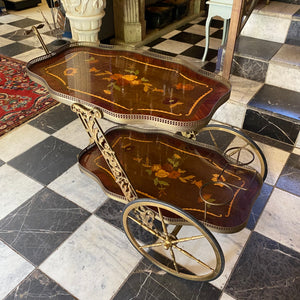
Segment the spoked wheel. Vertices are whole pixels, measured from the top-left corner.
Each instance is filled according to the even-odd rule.
[[[248,166],[254,168],[262,177],[264,181],[267,174],[267,165],[265,157],[263,153],[257,144],[250,138],[242,132],[227,126],[219,125],[208,125],[199,131],[196,137],[197,141],[210,145],[216,148],[220,151],[233,163],[242,166]]]
[[[123,225],[127,236],[133,245],[141,254],[147,258],[154,264],[160,268],[176,276],[186,279],[198,281],[203,281],[212,280],[218,277],[222,272],[224,268],[224,256],[220,246],[214,237],[206,227],[188,213],[167,203],[151,199],[138,199],[127,204],[124,209],[123,214]],[[145,235],[153,237],[147,241],[141,241],[140,236],[136,237],[136,226],[139,226]]]

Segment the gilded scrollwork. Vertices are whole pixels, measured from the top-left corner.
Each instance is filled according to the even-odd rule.
[[[138,206],[140,207],[136,208],[134,212],[138,220],[139,220],[145,225],[149,228],[155,230],[154,222],[155,218],[155,212],[143,206]]]
[[[72,104],[71,109],[76,113],[77,113],[83,124],[92,141],[96,144],[113,174],[116,182],[119,186],[128,202],[137,199],[138,197],[126,174],[118,160],[115,154],[105,137],[100,125],[97,120],[102,117],[102,112],[95,108],[89,108],[79,104]]]

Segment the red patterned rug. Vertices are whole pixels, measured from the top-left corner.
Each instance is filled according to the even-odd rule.
[[[25,63],[17,60],[0,55],[0,136],[23,123],[36,116],[42,112],[58,103],[50,97],[46,89],[40,85],[30,80],[25,71]]]

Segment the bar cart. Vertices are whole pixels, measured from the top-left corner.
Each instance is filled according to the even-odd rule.
[[[185,279],[203,281],[216,279],[222,272],[225,264],[224,255],[220,246],[210,230],[226,234],[239,231],[246,226],[253,205],[259,193],[267,173],[266,161],[262,152],[256,144],[243,133],[233,128],[220,125],[207,125],[213,114],[230,96],[230,84],[222,78],[176,59],[152,53],[109,46],[96,47],[82,43],[74,43],[32,60],[27,65],[27,71],[30,78],[46,87],[53,98],[68,105],[77,113],[90,137],[90,144],[78,155],[79,166],[82,171],[96,180],[109,197],[126,204],[122,215],[124,231],[133,246],[153,263],[169,273]],[[119,124],[104,132],[100,128],[101,117]]]

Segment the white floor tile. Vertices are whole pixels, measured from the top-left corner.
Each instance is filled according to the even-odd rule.
[[[204,17],[197,17],[197,18],[189,22],[195,24],[200,22],[204,20],[206,20],[206,18]]]
[[[6,38],[0,37],[0,47],[3,47],[13,43],[15,42],[11,40]]]
[[[3,35],[9,33],[11,33],[13,36],[15,32],[16,31],[21,29],[18,27],[7,24],[3,24],[2,26],[1,24],[1,34]]]
[[[300,155],[300,148],[294,148],[293,150],[293,154],[294,153],[298,155]]]
[[[179,54],[183,52],[192,46],[191,44],[180,42],[173,40],[166,40],[154,46],[153,48],[156,49],[169,52],[172,53]]]
[[[174,30],[168,33],[161,37],[167,39],[168,39],[176,35],[182,31],[176,30]]]
[[[246,106],[242,106],[241,104],[233,102],[234,101],[228,101],[225,103],[220,107],[218,109],[214,114],[212,117],[213,120],[231,125],[240,128],[242,128],[244,120],[244,118],[246,110]]]
[[[20,43],[34,47],[41,47],[41,44],[37,37],[38,36],[33,36],[26,39],[20,41]],[[43,40],[46,45],[56,40],[56,37],[54,37],[47,35],[44,34],[40,34]]]
[[[210,282],[212,284],[219,289],[223,289],[243,249],[248,239],[251,232],[246,228],[241,231],[237,233],[231,234],[227,234],[213,233],[215,237],[218,241],[223,251],[225,258],[225,267],[223,272],[220,277],[215,280]]]
[[[89,137],[84,128],[80,120],[76,119],[56,132],[52,135],[62,140],[71,144],[72,145],[81,149],[85,148],[89,143]],[[99,123],[101,127],[104,132],[108,129],[112,127],[118,125],[114,123],[106,120],[102,118],[99,122]]]
[[[0,201],[1,205],[0,214],[0,219],[4,218],[7,215],[36,193],[43,188],[43,186],[25,175],[19,172],[13,168],[7,165],[0,166]]]
[[[195,24],[188,28],[183,31],[185,32],[201,35],[205,36],[205,26],[203,25]],[[219,30],[216,28],[210,27],[210,35],[217,31]]]
[[[275,16],[271,16],[260,14],[253,13],[250,16],[246,24],[241,33],[241,35],[247,36],[259,39],[261,39],[281,43],[285,43],[286,36],[290,25],[291,19],[281,18]]]
[[[183,62],[184,66],[186,61],[189,65],[190,65],[195,68],[201,69],[207,62],[202,62],[202,60],[200,59],[195,58],[182,55],[177,55],[176,58],[178,58],[182,60],[183,60]]]
[[[42,49],[34,49],[29,51],[28,51],[15,56],[13,56],[13,58],[26,62],[27,62],[37,57],[45,55],[45,51]]]
[[[275,188],[270,198],[269,199],[256,227],[254,230],[282,244],[299,252],[300,250],[300,241],[299,237],[300,225],[299,221],[300,201],[300,197],[293,195],[279,189]]]
[[[53,279],[59,284],[81,300],[106,299],[110,299],[115,293],[122,283],[137,264],[141,258],[140,254],[135,250],[122,232],[95,216],[91,216],[81,227],[40,266],[40,269]]]
[[[81,173],[77,164],[76,164],[51,183],[48,187],[63,196],[90,212],[94,212],[107,198],[103,191],[97,182],[92,179],[85,174]]]
[[[234,300],[236,299],[232,297],[225,293],[223,293],[219,299],[220,300]]]
[[[72,145],[81,149],[85,148],[89,143],[89,137],[84,128],[80,120],[76,119],[70,123],[59,130],[52,135]]]
[[[280,149],[258,142],[257,143],[257,144],[260,148],[264,154],[267,162],[268,170],[268,174],[266,179],[265,182],[271,185],[275,185],[276,182],[288,158],[289,154],[289,153]]]
[[[269,64],[269,65],[266,77],[265,83],[279,87],[295,91],[296,92],[300,92],[300,71],[299,66],[294,66],[290,64],[284,64],[272,61]]]
[[[263,85],[264,84],[256,81],[255,81],[232,75],[230,77],[230,83],[232,84],[232,88],[230,98],[231,100],[239,102],[239,103],[248,104],[248,103]]]
[[[20,16],[30,18],[36,20],[41,20],[42,22],[43,18],[41,12],[42,11],[50,24],[52,22],[51,11],[47,4],[46,0],[42,0],[42,3],[37,5],[37,6],[24,10],[14,11],[9,11],[16,16]],[[54,9],[54,13],[56,10],[57,9]]]
[[[268,14],[275,16],[281,16],[287,18],[291,18],[291,16],[299,10],[300,6],[298,5],[293,4],[289,3],[288,6],[286,3],[277,1],[269,1],[271,2],[267,5],[262,6],[259,10],[256,10],[255,8],[255,13]]]
[[[2,299],[20,283],[28,274],[34,270],[34,266],[32,265],[3,243],[0,240],[0,298]]]
[[[18,21],[24,19],[24,16],[20,16],[12,14],[9,14],[1,16],[1,23],[6,24],[6,23],[10,23],[16,21]]]
[[[26,151],[30,148],[43,140],[49,136],[48,134],[27,124],[19,127],[14,130],[8,134],[7,134],[0,138],[0,159],[6,162]]]
[[[221,45],[222,40],[217,38],[214,38],[210,37],[209,40],[209,49],[213,49],[218,50]],[[194,45],[198,46],[205,47],[206,39],[204,39],[202,40],[196,44]]]

